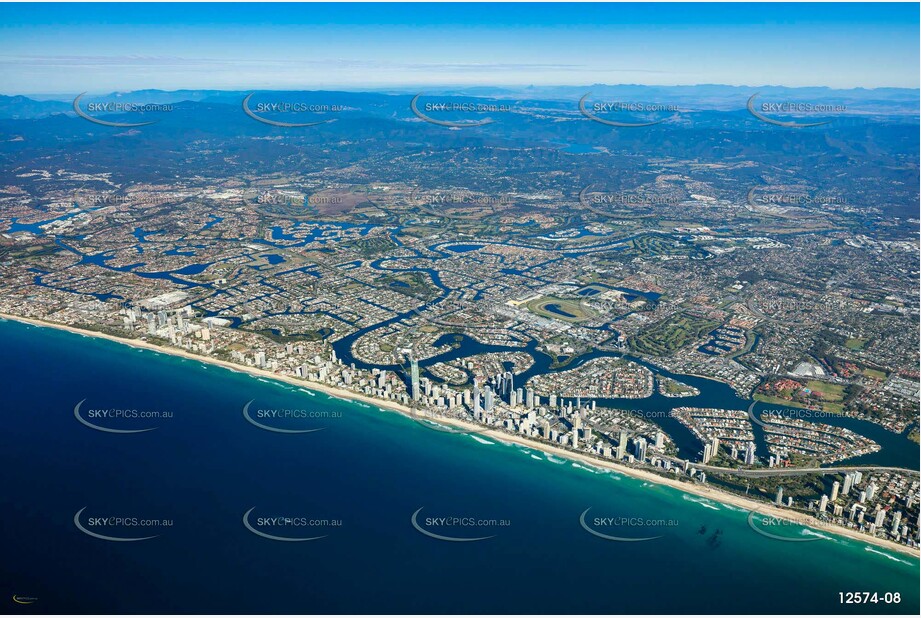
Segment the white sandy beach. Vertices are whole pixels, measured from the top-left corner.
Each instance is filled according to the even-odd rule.
[[[516,444],[593,467],[608,470],[648,482],[671,487],[685,493],[750,512],[755,511],[763,516],[777,518],[802,525],[824,533],[832,534],[919,558],[919,551],[884,539],[875,538],[851,529],[831,525],[823,526],[811,517],[763,502],[753,500],[698,483],[681,481],[644,470],[570,451],[522,436],[484,428],[479,425],[455,419],[438,417],[434,421],[443,425],[456,427],[502,442]],[[282,382],[344,399],[363,402],[419,419],[410,408],[394,402],[371,397],[327,385],[191,353],[181,349],[160,346],[139,340],[128,339],[66,325],[0,313],[1,318],[40,327],[48,327],[86,336],[105,339],[133,347],[159,352]]]

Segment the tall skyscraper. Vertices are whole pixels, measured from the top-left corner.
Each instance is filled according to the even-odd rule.
[[[779,506],[782,506],[783,502],[783,487],[779,485],[775,498],[775,504]]]
[[[880,509],[876,512],[875,521],[875,525],[880,529],[883,525],[885,520],[886,512],[884,509]]]
[[[712,444],[707,442],[704,446],[701,463],[705,464],[709,463],[713,453],[712,448]]]
[[[837,481],[835,481],[832,486],[831,495],[830,497],[831,501],[837,500],[839,492],[840,487],[840,483]]]
[[[634,454],[638,462],[642,462],[645,461],[646,455],[647,443],[646,439],[642,437],[637,437],[634,442],[635,450]]]
[[[848,495],[854,483],[854,477],[853,473],[846,473],[844,477],[843,492],[846,495]]]
[[[491,412],[493,408],[494,404],[494,393],[492,389],[488,386],[484,387],[485,398],[485,402],[484,406],[486,412]]]
[[[411,361],[411,381],[412,397],[414,401],[418,401],[421,395],[420,390],[419,365],[417,360],[414,357]]]
[[[896,535],[898,535],[898,531],[901,520],[902,515],[902,511],[896,511],[893,516],[891,527],[891,532]]]
[[[627,440],[628,440],[626,431],[619,431],[619,441],[617,447],[616,454],[617,460],[622,460],[626,456]]]
[[[749,442],[746,448],[744,462],[747,465],[753,465],[755,462],[755,451],[756,447],[754,442]]]

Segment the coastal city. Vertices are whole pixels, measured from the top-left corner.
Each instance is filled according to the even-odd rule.
[[[898,322],[917,324],[917,309],[906,290],[856,264],[903,264],[908,277],[916,244],[903,240],[871,245],[841,230],[774,240],[762,232],[746,237],[691,223],[644,231],[585,210],[577,227],[559,228],[543,205],[533,214],[519,214],[522,202],[565,203],[565,197],[514,194],[509,200],[472,199],[436,202],[439,206],[475,203],[499,210],[499,228],[487,237],[478,223],[415,205],[410,187],[370,183],[361,191],[339,185],[303,195],[277,184],[252,197],[245,189],[142,186],[90,195],[84,190],[53,190],[40,209],[27,196],[33,183],[74,185],[72,174],[34,169],[17,174],[19,184],[3,188],[4,245],[2,313],[138,340],[391,403],[425,423],[461,423],[465,431],[496,431],[696,484],[711,484],[734,471],[813,469],[871,455],[882,448],[876,441],[829,419],[851,418],[917,439],[918,377],[910,336],[917,326],[891,329]],[[843,491],[772,501],[833,523],[910,546],[918,546],[917,473],[887,472],[887,505]],[[764,251],[846,262],[849,279],[823,289],[799,288],[751,275],[726,278],[725,272],[756,272]],[[694,404],[716,399],[701,388],[700,377],[729,388],[734,408]],[[307,220],[265,212],[263,205],[319,204]],[[879,509],[900,513],[897,525],[883,526]],[[516,224],[537,223],[537,236],[516,231]],[[774,478],[760,476],[766,498]],[[80,184],[105,180],[80,176]],[[681,262],[696,260],[691,272]]]
[[[921,609],[921,7],[918,3],[294,2],[277,5],[218,2],[2,3],[0,9],[0,368],[3,379],[0,606],[10,616],[796,616],[919,615]],[[550,584],[554,593],[538,594],[507,583]]]

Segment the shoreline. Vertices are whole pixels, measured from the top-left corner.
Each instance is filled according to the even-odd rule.
[[[176,348],[163,347],[141,340],[135,340],[36,319],[0,313],[2,319],[43,328],[51,328],[89,337],[107,340],[124,345],[217,366],[240,373],[282,382],[342,399],[364,403],[404,415],[413,420],[421,419],[470,431],[472,434],[491,438],[506,444],[515,444],[596,468],[607,470],[636,479],[670,487],[682,493],[704,498],[724,505],[795,523],[819,532],[824,532],[920,559],[919,551],[886,539],[879,539],[848,528],[835,525],[823,526],[813,518],[800,513],[696,483],[684,482],[644,470],[570,451],[525,437],[490,429],[460,419],[420,416],[402,404],[372,397],[320,383],[314,382],[189,352]]]

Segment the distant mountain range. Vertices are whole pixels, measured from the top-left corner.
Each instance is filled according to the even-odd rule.
[[[584,86],[531,86],[516,88],[478,87],[461,87],[425,88],[426,95],[535,102],[568,109],[584,95],[591,93],[591,100],[676,105],[687,111],[741,111],[751,95],[758,93],[761,99],[776,102],[804,102],[846,106],[848,114],[860,115],[864,114],[918,116],[921,103],[921,91],[907,88],[839,89],[812,87],[699,85],[693,86],[661,86],[592,84]],[[136,91],[85,95],[80,103],[128,101],[139,104],[212,103],[239,105],[244,97],[253,91],[189,90],[140,90]],[[419,93],[415,88],[375,91],[254,91],[274,97],[306,102],[331,102],[358,107],[407,107],[406,97]],[[34,119],[61,113],[73,115],[73,99],[80,93],[55,95],[0,96],[0,119]]]

